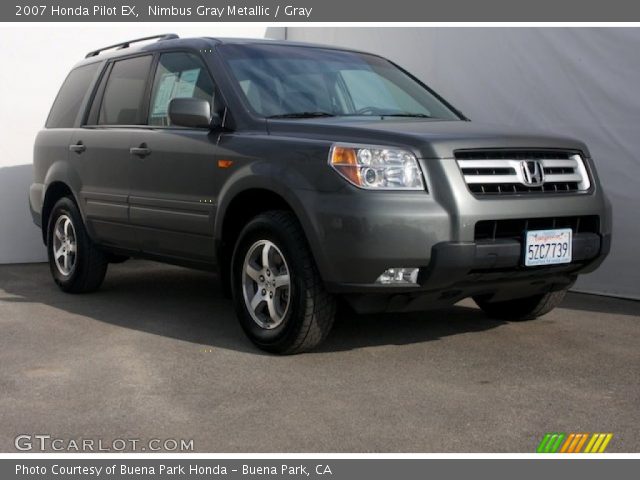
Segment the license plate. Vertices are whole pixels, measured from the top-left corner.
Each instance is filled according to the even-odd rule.
[[[525,266],[534,266],[570,263],[572,259],[572,230],[568,228],[566,229],[558,229],[527,231],[525,244],[524,259]]]

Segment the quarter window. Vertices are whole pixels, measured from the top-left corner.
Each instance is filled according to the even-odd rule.
[[[71,71],[65,80],[53,105],[46,123],[46,128],[69,128],[73,127],[81,105],[94,78],[98,69],[99,63],[95,63],[79,67]]]
[[[153,126],[170,126],[171,124],[168,114],[168,107],[171,100],[175,98],[196,98],[208,100],[213,109],[214,93],[214,84],[204,65],[200,59],[194,55],[182,52],[162,54],[155,75],[152,91],[149,115],[149,124]]]
[[[98,123],[102,125],[138,125],[144,123],[144,95],[152,58],[150,55],[122,60],[115,62],[108,79],[99,112]]]

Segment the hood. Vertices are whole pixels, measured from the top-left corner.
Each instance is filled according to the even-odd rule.
[[[360,117],[325,117],[309,119],[266,120],[270,135],[287,135],[326,140],[334,142],[367,143],[371,144],[410,147],[421,158],[453,158],[455,149],[499,149],[506,148],[529,149],[557,149],[582,151],[588,157],[588,152],[584,143],[580,141],[551,133],[532,130],[515,129],[511,127],[457,120],[449,121],[390,117],[373,119]]]

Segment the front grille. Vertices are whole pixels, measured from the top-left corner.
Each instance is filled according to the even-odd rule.
[[[583,159],[576,152],[549,150],[465,150],[455,152],[455,157],[470,191],[478,196],[542,193],[569,194],[589,190],[590,183]]]
[[[525,231],[534,230],[542,230],[560,228],[572,228],[573,234],[582,233],[599,233],[599,217],[596,215],[588,216],[549,217],[541,218],[517,219],[491,220],[484,220],[476,223],[474,237],[476,241],[494,241],[500,239],[521,239]]]

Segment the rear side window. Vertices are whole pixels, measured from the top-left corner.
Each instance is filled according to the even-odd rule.
[[[46,123],[46,128],[69,128],[73,127],[81,105],[94,78],[100,63],[94,63],[79,67],[71,71],[65,80],[54,102]]]
[[[144,102],[144,95],[152,58],[151,56],[142,56],[118,61],[114,63],[107,82],[98,117],[98,124],[105,125],[138,125],[145,123]]]
[[[207,100],[213,108],[214,84],[209,74],[200,59],[192,54],[181,52],[163,54],[160,58],[154,80],[151,98],[151,105],[149,115],[149,124],[153,126],[169,126],[168,107],[170,101],[174,98],[197,98]]]

